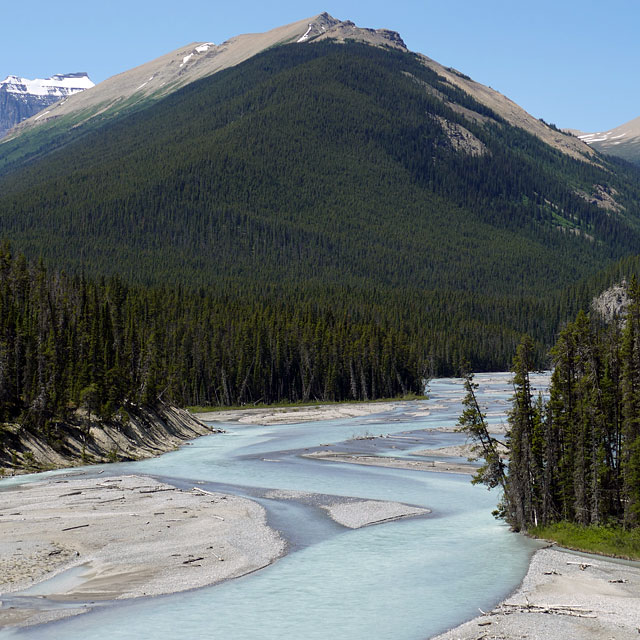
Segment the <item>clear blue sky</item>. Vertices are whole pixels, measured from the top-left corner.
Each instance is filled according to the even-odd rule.
[[[337,18],[353,20],[359,26],[388,28],[399,31],[410,49],[424,54],[504,93],[533,114],[557,125],[589,131],[605,130],[640,116],[640,42],[640,2],[636,0],[508,0],[430,0],[420,1],[386,0],[302,0],[268,3],[246,0],[111,0],[94,2],[74,0],[33,0],[24,3],[6,2],[0,12],[0,76],[14,74],[32,78],[73,71],[88,71],[94,83],[194,41],[221,42],[240,33],[262,31],[326,11]]]

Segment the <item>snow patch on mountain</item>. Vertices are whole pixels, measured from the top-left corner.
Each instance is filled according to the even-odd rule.
[[[0,139],[4,136],[10,129],[24,120],[38,114],[48,107],[94,86],[87,73],[83,72],[64,74],[57,74],[49,78],[28,79],[15,75],[10,75],[0,83]],[[38,115],[38,119],[47,115],[50,111]]]
[[[299,43],[303,42],[309,39],[309,35],[313,29],[313,25],[309,23],[309,27],[303,36],[302,36],[296,41]]]
[[[613,135],[618,130],[612,130],[604,133],[600,132],[586,134],[580,135],[577,137],[582,140],[588,144],[592,144],[597,142],[601,142],[617,140],[624,137],[628,135],[629,132],[624,132]],[[613,144],[618,144],[623,141],[619,140],[619,142],[613,142]]]
[[[10,75],[0,83],[0,89],[10,93],[20,95],[43,96],[65,97],[87,89],[93,87],[94,83],[90,80],[87,73],[73,73],[69,74],[57,74],[49,78],[43,79],[27,79],[14,75]]]
[[[215,43],[211,42],[207,42],[199,45],[194,48],[192,52],[182,58],[182,62],[179,67],[182,67],[188,63],[193,57],[199,54],[207,52],[210,48],[215,46]]]
[[[601,152],[622,158],[637,165],[640,165],[640,117],[625,123],[613,129],[591,133],[587,133],[576,130],[569,130],[569,132],[588,145]]]

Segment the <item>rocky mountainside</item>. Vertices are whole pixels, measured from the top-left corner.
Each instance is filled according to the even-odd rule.
[[[38,121],[37,115],[49,106],[94,86],[86,73],[55,74],[52,78],[31,80],[12,75],[8,76],[4,81],[0,82],[0,139],[4,136],[11,128],[26,119],[36,115],[34,122]]]
[[[600,152],[624,159],[632,163],[640,166],[640,116],[618,127],[604,132],[586,133],[578,131],[572,131],[573,134],[593,148]]]
[[[160,99],[193,82],[239,64],[262,52],[279,45],[294,43],[316,43],[330,40],[336,42],[361,42],[374,46],[408,51],[400,35],[392,30],[363,28],[348,20],[342,21],[325,13],[262,33],[238,35],[218,45],[211,42],[193,43],[135,68],[107,79],[91,90],[56,105],[45,114],[39,114],[20,123],[3,142],[15,140],[15,144],[6,144],[0,147],[0,167],[36,150],[40,153],[58,142],[67,143],[69,134],[80,135],[88,129],[126,113],[148,107]],[[447,84],[462,90],[514,126],[522,128],[557,150],[576,159],[593,159],[593,151],[579,139],[550,127],[495,90],[475,82],[467,76],[454,69],[445,67],[424,55],[417,54],[422,63],[446,80]]]
[[[74,126],[93,120],[104,120],[144,104],[155,101],[194,81],[235,65],[271,47],[286,43],[311,41],[344,24],[325,13],[311,18],[295,22],[263,33],[238,35],[218,45],[212,42],[198,42],[192,43],[149,62],[107,79],[90,92],[71,101],[59,104],[47,114],[37,119],[33,118],[24,122],[12,132],[11,137],[35,127],[42,127],[65,116],[69,116]],[[370,38],[380,43],[386,42],[384,35],[372,31]]]

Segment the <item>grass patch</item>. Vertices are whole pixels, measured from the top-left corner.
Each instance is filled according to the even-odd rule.
[[[635,560],[640,560],[640,527],[626,530],[617,526],[584,526],[566,522],[560,522],[549,526],[532,528],[529,532],[533,537],[552,540],[564,547],[576,550],[598,554]]]
[[[235,410],[258,409],[289,408],[318,407],[326,405],[359,404],[365,404],[391,402],[407,401],[426,400],[427,396],[410,393],[399,397],[389,398],[384,398],[368,401],[364,400],[328,401],[290,402],[286,401],[270,404],[261,403],[227,406],[189,406],[185,408],[193,414],[214,412]]]

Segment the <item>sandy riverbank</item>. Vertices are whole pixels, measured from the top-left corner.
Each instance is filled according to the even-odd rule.
[[[400,407],[410,410],[414,416],[421,415],[429,415],[426,405],[417,401],[394,401],[390,402],[375,402],[324,404],[295,407],[275,407],[208,412],[193,414],[200,420],[208,422],[238,422],[244,424],[266,425],[291,424],[313,421],[331,420],[358,417],[387,412]]]
[[[146,477],[127,476],[102,479],[53,479],[0,493],[0,595],[18,591],[72,567],[82,567],[77,580],[46,593],[52,599],[83,602],[118,599],[172,593],[207,585],[254,571],[271,563],[284,552],[285,544],[278,534],[267,526],[264,508],[245,498],[197,490],[183,491]],[[50,618],[46,612],[0,607],[0,626],[19,623],[30,624]]]
[[[630,566],[603,558],[594,559],[558,549],[551,548],[538,551],[533,558],[526,576],[518,590],[493,610],[435,638],[432,640],[490,640],[494,639],[561,640],[627,640],[640,637],[640,564]]]

